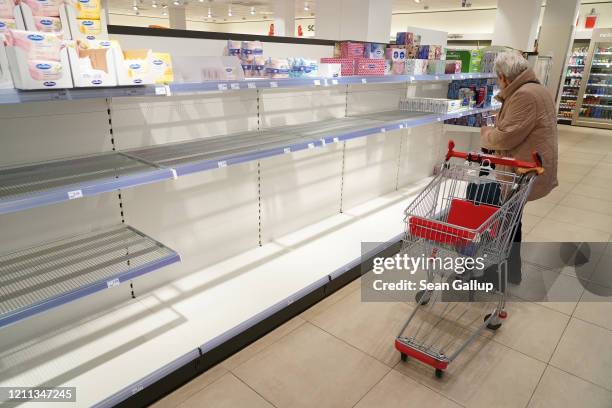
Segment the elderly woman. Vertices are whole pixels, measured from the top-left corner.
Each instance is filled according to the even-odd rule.
[[[537,151],[541,155],[545,172],[536,179],[528,200],[535,200],[545,196],[558,185],[557,176],[557,156],[558,152],[555,104],[549,91],[539,83],[533,70],[529,68],[528,63],[518,52],[504,52],[496,58],[494,65],[501,91],[496,98],[502,102],[501,112],[498,113],[496,127],[482,127],[481,132],[481,145],[485,149],[499,155],[508,156],[527,161],[531,161],[532,152]],[[513,283],[520,283],[520,245],[515,245],[510,257],[508,280]],[[520,222],[515,233],[514,242],[521,242],[522,236]]]

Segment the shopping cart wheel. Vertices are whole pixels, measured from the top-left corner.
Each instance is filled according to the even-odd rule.
[[[492,323],[487,324],[487,328],[494,331],[500,328],[502,324],[501,322],[496,324],[490,324]],[[488,314],[484,317],[483,321],[487,321],[491,315],[492,314]]]
[[[440,369],[435,369],[435,375],[437,378],[441,378],[443,377],[444,371]]]
[[[403,353],[401,353],[401,360],[404,362],[406,362],[408,358],[407,359],[407,354]]]
[[[428,303],[429,299],[429,294],[424,290],[423,290],[416,293],[415,298],[416,303],[420,304],[421,305],[425,305]],[[421,304],[421,300],[423,299],[423,301]],[[425,299],[422,298],[425,297]]]

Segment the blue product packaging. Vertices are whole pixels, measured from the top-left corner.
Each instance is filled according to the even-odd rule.
[[[384,44],[372,43],[368,43],[365,47],[365,58],[372,59],[384,59],[385,55],[385,46]]]

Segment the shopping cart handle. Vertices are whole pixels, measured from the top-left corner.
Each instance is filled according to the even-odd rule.
[[[480,163],[485,160],[492,164],[496,164],[525,169],[542,169],[542,160],[540,154],[536,152],[532,153],[533,162],[527,162],[508,157],[501,157],[488,154],[469,152],[460,152],[454,150],[455,144],[453,140],[449,140],[448,147],[448,151],[446,155],[446,161],[449,161],[452,157],[464,159],[470,162],[475,162]]]

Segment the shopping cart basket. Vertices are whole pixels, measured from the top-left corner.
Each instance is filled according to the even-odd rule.
[[[436,377],[441,377],[445,368],[486,328],[497,330],[505,316],[505,294],[507,283],[507,261],[520,216],[536,176],[543,172],[541,158],[537,153],[533,153],[533,163],[481,153],[463,153],[454,150],[454,142],[450,141],[445,161],[436,176],[405,210],[406,233],[401,252],[409,256],[449,259],[455,264],[468,258],[480,260],[479,269],[472,268],[460,274],[453,270],[425,267],[427,289],[417,292],[415,298],[417,304],[395,341],[395,346],[404,361],[411,357],[435,368]],[[491,270],[497,285],[491,293],[481,294],[484,302],[474,302],[477,291],[470,289],[467,301],[445,301],[443,286],[434,284],[455,281],[470,282],[477,281],[479,276]],[[462,164],[450,164],[450,158],[466,159]],[[483,310],[474,312],[472,305],[484,304]],[[494,169],[495,165],[511,167],[511,171]]]

